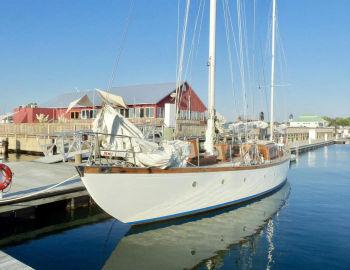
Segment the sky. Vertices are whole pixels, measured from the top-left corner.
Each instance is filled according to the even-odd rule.
[[[104,89],[108,86],[119,50],[123,48],[117,68],[113,86],[151,83],[172,82],[176,80],[178,0],[135,0],[130,22],[125,41],[123,37],[131,1],[123,0],[49,0],[0,0],[0,114],[11,111],[18,105],[33,102],[42,103],[62,93],[98,88]],[[276,118],[283,121],[288,115],[313,114],[333,116],[350,116],[350,0],[278,0],[278,24],[276,94]],[[241,0],[245,8],[244,12],[246,40],[244,48],[246,56],[244,69],[239,68],[239,59],[232,46],[233,74],[231,78],[227,47],[222,1],[218,0],[217,44],[216,101],[217,110],[230,120],[244,113],[254,116],[263,110],[268,116],[269,94],[269,46],[268,47],[271,0]],[[207,102],[208,13],[209,1],[206,0],[199,42],[194,51],[191,75],[184,76],[203,100]],[[185,53],[188,57],[194,26],[200,0],[192,0],[189,15],[189,28]],[[238,41],[236,1],[229,1],[235,37]],[[240,73],[245,70],[246,97],[245,101]],[[181,23],[183,19],[185,1],[181,0]],[[256,12],[253,17],[254,3]]]

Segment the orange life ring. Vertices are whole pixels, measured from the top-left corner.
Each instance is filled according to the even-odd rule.
[[[11,183],[13,174],[11,170],[7,165],[0,163],[0,191],[1,191],[7,188],[10,184]]]

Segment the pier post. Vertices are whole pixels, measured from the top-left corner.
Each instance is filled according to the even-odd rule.
[[[17,137],[15,137],[15,151],[17,155],[20,154],[21,148],[21,144],[20,140],[17,139]]]
[[[5,138],[7,139],[1,141],[0,154],[2,154],[3,158],[6,159],[8,158],[8,149],[9,145],[8,138]]]

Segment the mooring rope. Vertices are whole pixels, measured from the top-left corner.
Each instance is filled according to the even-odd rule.
[[[0,204],[6,202],[14,202],[21,199],[33,197],[34,196],[51,190],[77,177],[80,174],[75,174],[75,175],[64,180],[45,189],[35,192],[32,193],[27,195],[20,196],[14,197],[16,198],[0,199]]]

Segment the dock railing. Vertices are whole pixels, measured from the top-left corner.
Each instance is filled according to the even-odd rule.
[[[37,136],[38,135],[50,135],[54,133],[61,132],[69,132],[83,130],[91,130],[92,126],[92,122],[64,122],[62,123],[24,123],[18,124],[10,123],[0,124],[0,136],[11,135]]]

